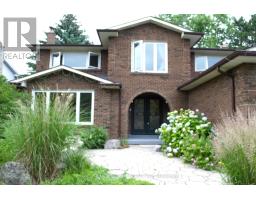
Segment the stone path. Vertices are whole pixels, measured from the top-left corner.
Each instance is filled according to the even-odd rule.
[[[199,169],[195,168],[191,165],[185,164],[178,158],[173,158],[171,159],[166,157],[160,152],[156,152],[156,146],[152,145],[133,145],[128,148],[112,150],[90,150],[86,153],[92,163],[102,166],[109,169],[112,174],[121,175],[125,173],[129,176],[139,179],[143,180],[147,180],[155,184],[160,185],[178,184],[193,185],[197,184],[206,185],[218,185],[223,184],[223,182],[220,174],[216,172],[212,172]]]

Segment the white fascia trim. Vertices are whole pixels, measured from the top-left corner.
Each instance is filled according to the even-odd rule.
[[[113,82],[97,77],[93,75],[88,74],[84,72],[82,72],[78,70],[73,69],[69,67],[63,66],[58,66],[41,72],[35,73],[37,74],[30,75],[26,77],[12,81],[10,82],[15,83],[20,83],[29,80],[45,75],[50,74],[57,71],[61,70],[65,70],[71,72],[85,77],[93,80],[98,81],[102,83],[109,84],[113,84]]]
[[[183,32],[192,32],[191,30],[185,29],[180,27],[164,21],[153,17],[145,17],[147,18],[142,18],[137,20],[126,23],[120,25],[114,26],[108,29],[118,30],[127,29],[125,28],[133,27],[137,25],[142,24],[147,22],[151,22],[172,30],[177,31],[182,33]]]

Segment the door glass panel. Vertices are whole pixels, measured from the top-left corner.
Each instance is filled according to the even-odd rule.
[[[150,103],[149,104],[150,108],[149,111],[150,109],[149,118],[149,129],[156,129],[160,127],[160,114],[159,99],[150,99]]]
[[[134,102],[134,129],[136,130],[140,129],[140,130],[144,129],[144,99],[135,99]]]

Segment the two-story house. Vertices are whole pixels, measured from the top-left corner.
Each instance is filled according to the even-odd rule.
[[[203,33],[194,32],[174,25],[152,17],[148,17],[107,29],[101,29],[97,30],[101,45],[56,45],[54,33],[48,33],[47,44],[40,45],[40,58],[37,64],[35,74],[13,81],[13,83],[20,84],[33,94],[33,100],[39,95],[44,93],[46,97],[46,105],[50,103],[52,97],[68,92],[72,97],[75,115],[74,122],[79,125],[99,125],[107,128],[111,138],[130,137],[138,135],[146,135],[155,134],[155,130],[164,122],[168,111],[183,108],[199,109],[207,115],[211,120],[215,121],[219,119],[221,111],[232,113],[239,107],[244,108],[256,104],[256,86],[255,82],[256,70],[256,52],[252,49],[244,51],[239,51],[223,48],[218,49],[192,48],[203,37]]]

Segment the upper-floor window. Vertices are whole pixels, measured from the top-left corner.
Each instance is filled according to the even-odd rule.
[[[100,53],[88,52],[52,52],[51,54],[51,58],[50,67],[54,67],[56,66],[63,65],[74,68],[81,69],[96,68],[100,68],[101,61],[100,63],[101,56]]]
[[[139,40],[141,41],[136,41],[132,42],[131,55],[131,71],[134,72],[138,72],[157,73],[167,73],[168,71],[168,56],[167,43],[161,42],[150,42]]]
[[[224,56],[220,56],[204,55],[196,55],[195,58],[195,71],[198,72],[204,71],[206,70],[215,64],[219,61],[224,58]]]

